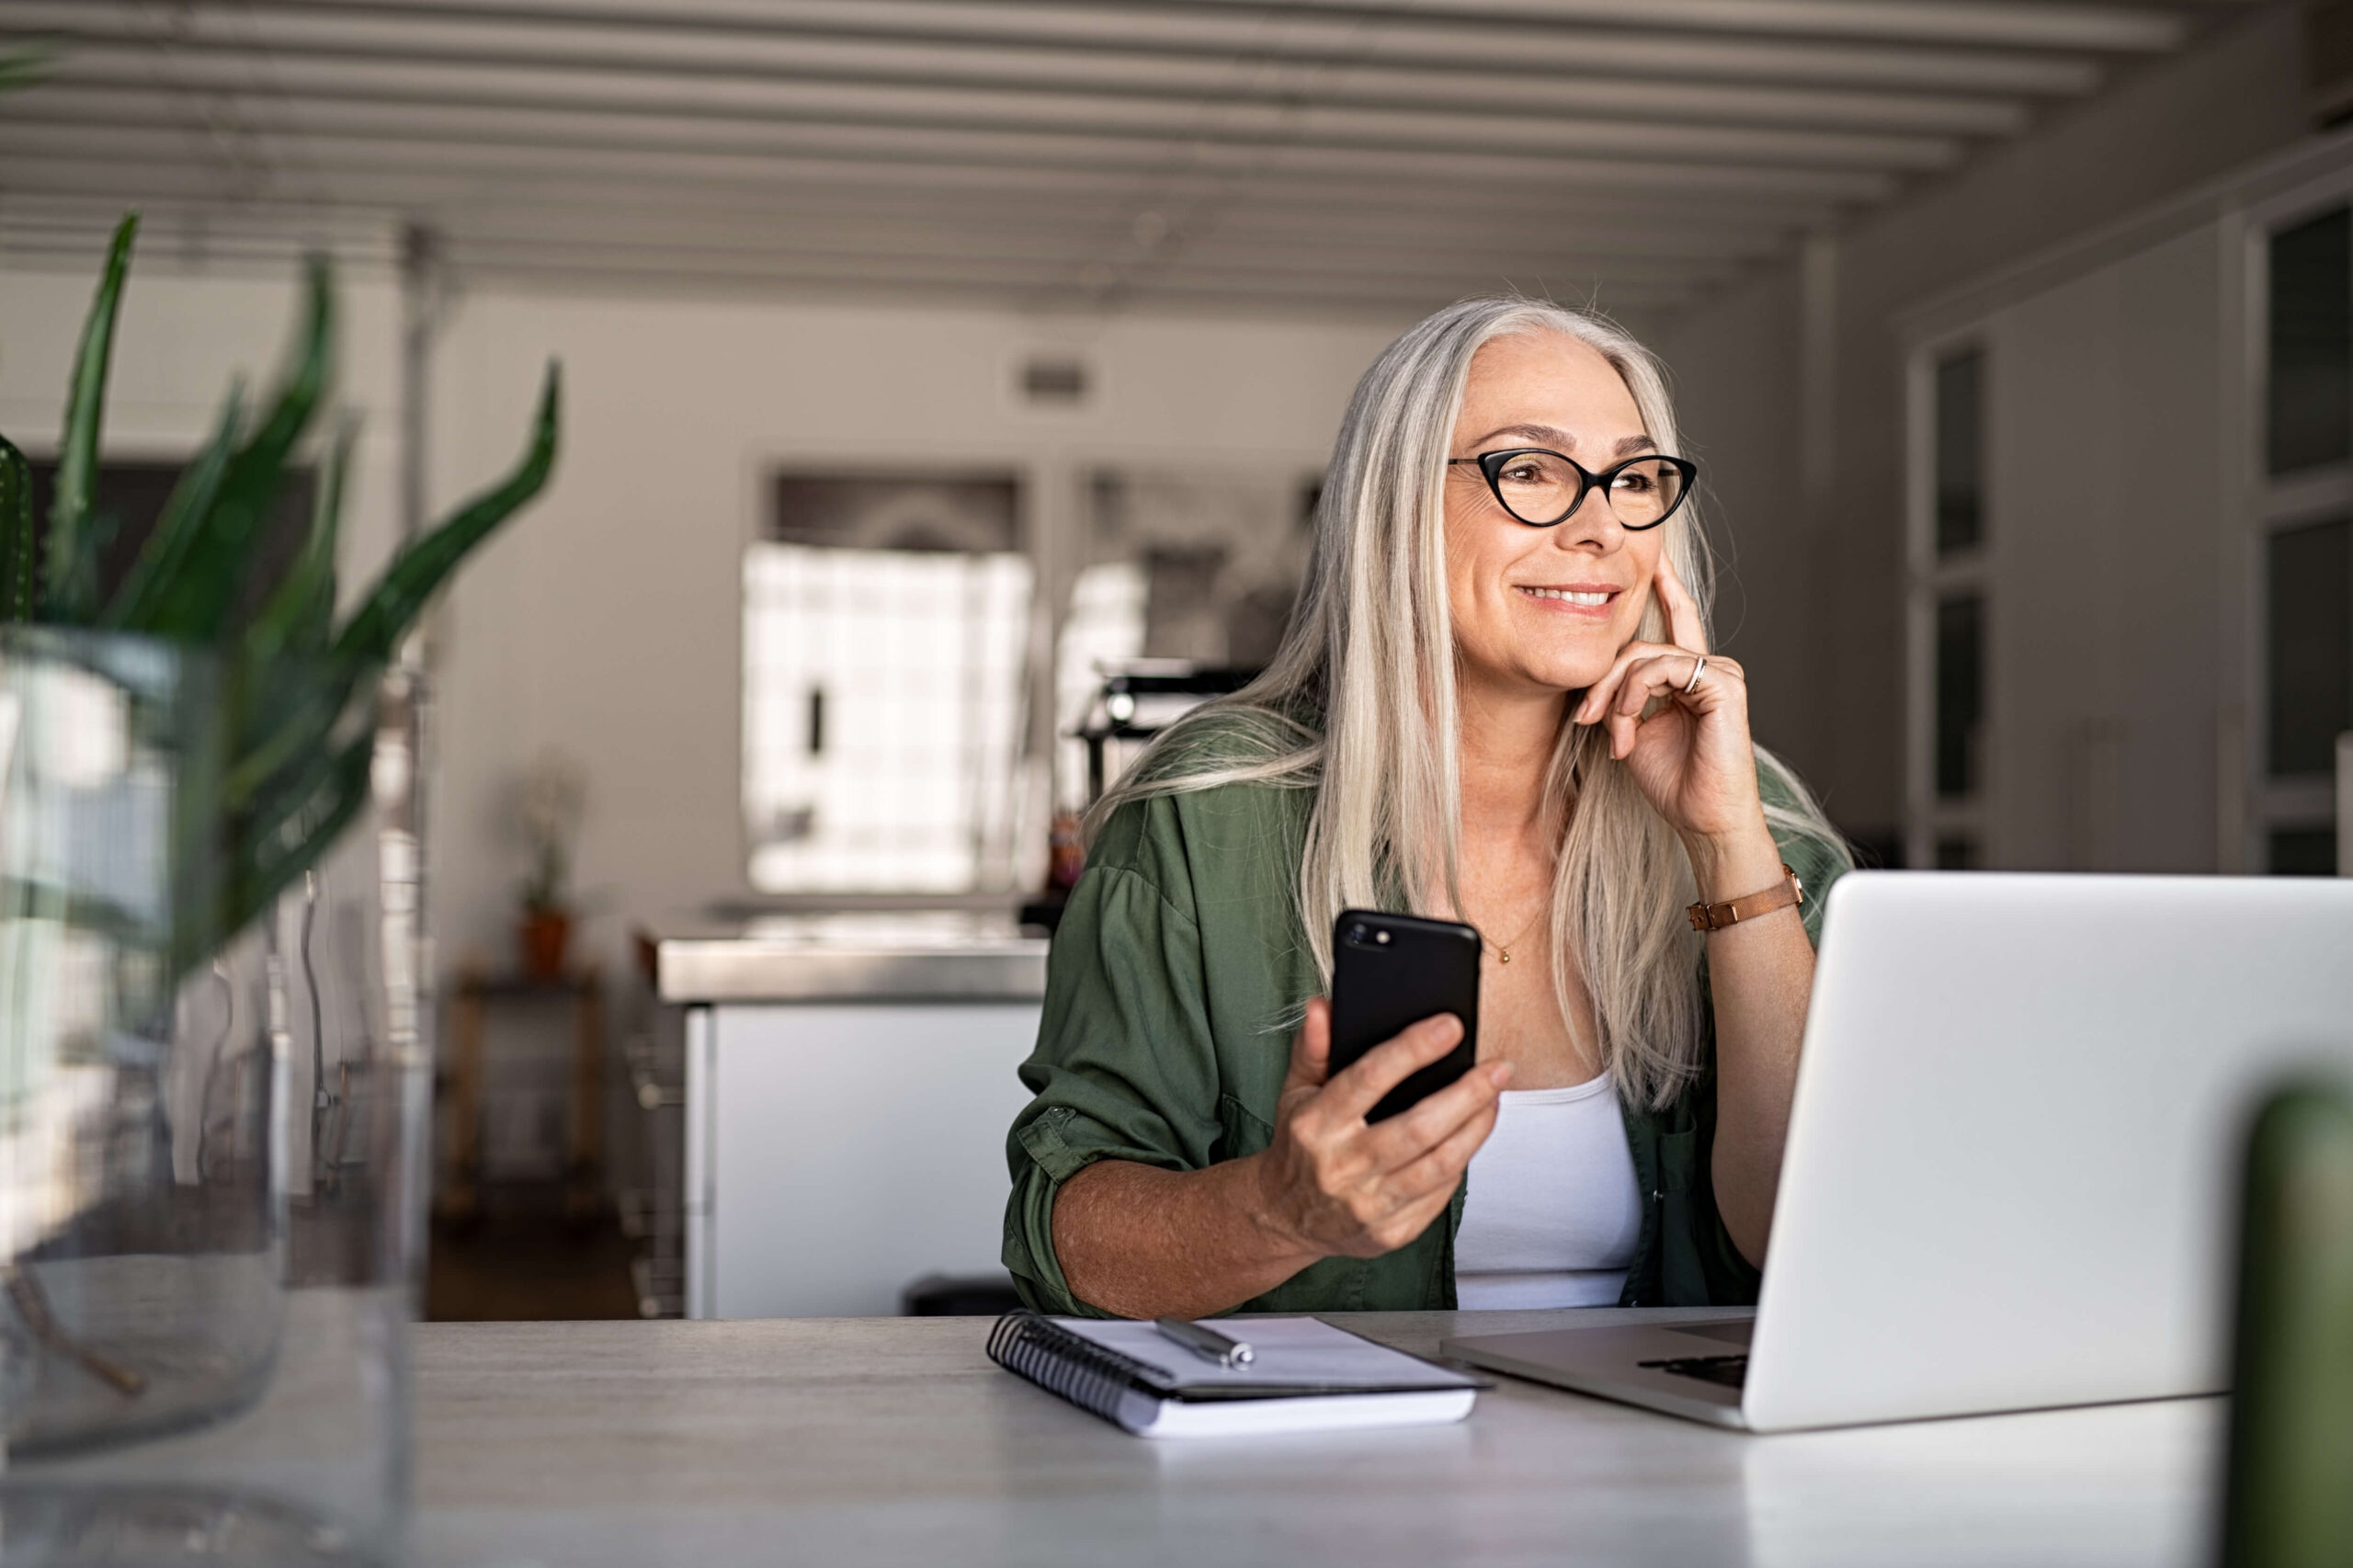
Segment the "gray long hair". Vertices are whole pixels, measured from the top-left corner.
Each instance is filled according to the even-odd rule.
[[[1092,826],[1128,801],[1247,781],[1315,790],[1297,888],[1298,912],[1321,976],[1329,985],[1332,923],[1343,908],[1446,905],[1461,911],[1458,710],[1443,535],[1445,460],[1473,354],[1492,337],[1557,331],[1593,346],[1620,371],[1658,449],[1680,451],[1662,368],[1647,350],[1606,318],[1546,302],[1506,296],[1462,301],[1432,315],[1390,344],[1358,382],[1341,426],[1318,510],[1313,561],[1289,630],[1272,664],[1245,689],[1197,710],[1166,732],[1094,810]],[[1551,965],[1556,995],[1574,1034],[1573,973],[1581,973],[1598,1028],[1598,1057],[1630,1102],[1665,1108],[1703,1068],[1703,1011],[1697,978],[1700,944],[1683,914],[1697,895],[1684,846],[1609,752],[1606,726],[1572,726],[1564,719],[1544,785],[1563,821],[1551,911]],[[1706,618],[1713,569],[1691,502],[1667,522],[1664,548]],[[1790,770],[1758,747],[1757,762],[1785,786],[1794,808],[1767,805],[1772,825],[1822,838],[1843,857],[1843,843]],[[1647,606],[1638,637],[1666,640],[1656,602]],[[1195,745],[1204,724],[1216,725],[1219,745]]]

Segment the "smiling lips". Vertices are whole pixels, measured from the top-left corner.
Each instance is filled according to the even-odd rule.
[[[1543,586],[1515,585],[1518,591],[1535,598],[1569,607],[1586,608],[1607,608],[1620,590],[1611,586],[1597,585],[1574,585],[1560,586]]]

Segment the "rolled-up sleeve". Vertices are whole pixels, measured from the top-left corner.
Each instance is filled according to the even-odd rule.
[[[1216,1158],[1220,1072],[1207,1010],[1199,931],[1193,913],[1176,814],[1165,799],[1130,804],[1107,824],[1062,918],[1050,956],[1046,995],[1037,1047],[1019,1073],[1035,1097],[1017,1118],[1006,1142],[1011,1180],[1002,1258],[1026,1301],[1039,1310],[1068,1314],[1102,1315],[1072,1295],[1053,1249],[1051,1211],[1062,1184],[1096,1159],[1122,1159],[1171,1169],[1201,1169]]]

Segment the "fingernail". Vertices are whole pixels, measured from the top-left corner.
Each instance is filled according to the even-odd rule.
[[[1490,1067],[1489,1074],[1491,1081],[1497,1088],[1501,1088],[1509,1081],[1513,1074],[1513,1063],[1507,1061],[1497,1062]]]

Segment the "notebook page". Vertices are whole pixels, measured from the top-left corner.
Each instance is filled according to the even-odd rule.
[[[1149,1322],[1055,1318],[1054,1323],[1070,1332],[1154,1369],[1179,1389],[1233,1388],[1237,1391],[1269,1385],[1341,1391],[1352,1389],[1475,1389],[1481,1380],[1369,1341],[1311,1317],[1217,1320],[1209,1325],[1254,1347],[1253,1365],[1229,1369],[1207,1360],[1165,1336]]]

